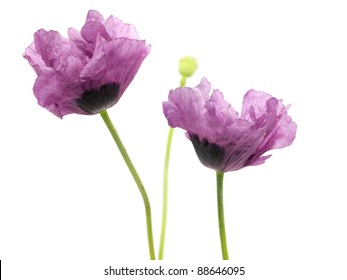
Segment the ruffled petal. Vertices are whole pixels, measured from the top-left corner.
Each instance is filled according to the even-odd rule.
[[[65,115],[73,113],[85,114],[76,104],[75,99],[82,95],[83,91],[77,83],[73,81],[72,82],[68,82],[63,75],[50,68],[43,68],[40,76],[36,80],[33,90],[39,104],[57,116],[61,118]]]
[[[130,25],[132,24],[127,24],[123,22],[117,18],[113,16],[111,16],[106,20],[105,25],[106,31],[107,31],[111,38],[123,38],[134,39],[139,40],[140,39],[135,27],[136,26]]]
[[[266,103],[268,99],[272,98],[273,97],[269,94],[251,89],[244,95],[241,114],[241,118],[243,119],[250,120],[250,121],[260,117],[265,113],[267,112]]]
[[[272,156],[273,155],[269,155],[265,156],[262,156],[258,158],[257,159],[252,161],[246,164],[249,166],[255,166],[260,165],[264,163],[265,163],[266,160]]]
[[[88,89],[96,89],[105,84],[115,83],[120,85],[120,97],[135,76],[144,59],[150,53],[150,46],[146,46],[145,41],[136,40],[132,40],[124,38],[115,39],[111,41],[105,41],[99,37],[96,46],[94,54],[81,73],[81,80],[83,88]]]
[[[262,163],[269,157],[262,157],[263,154],[270,150],[284,147],[290,145],[295,138],[296,132],[296,125],[287,114],[287,110],[289,107],[284,106],[281,100],[278,100],[270,95],[252,90],[246,94],[244,101],[244,106],[243,110],[245,118],[254,122],[255,127],[260,131],[264,131],[265,135],[262,141],[253,155],[249,160],[247,164],[250,165],[257,165]]]
[[[220,168],[221,171],[234,171],[242,168],[247,165],[250,157],[256,152],[258,147],[262,142],[264,138],[265,132],[262,130],[256,130],[247,120],[238,119],[230,126],[225,129],[225,139],[220,139],[217,143],[221,146],[226,150],[226,155],[223,164]]]
[[[164,109],[164,113],[170,121],[173,127],[179,127],[184,129],[188,131],[189,133],[196,134],[203,137],[206,136],[206,127],[203,121],[204,108],[206,100],[208,97],[208,91],[210,90],[210,86],[209,82],[205,79],[203,79],[198,87],[193,88],[185,87],[181,87],[170,91],[169,96],[169,102],[163,105]]]
[[[82,61],[83,61],[85,65],[90,57],[91,58],[93,54],[94,50],[93,46],[86,41],[81,35],[80,32],[73,28],[69,28],[68,31],[68,35],[71,43],[73,47],[74,54]]]
[[[276,127],[276,131],[273,136],[273,141],[274,143],[271,148],[274,149],[282,148],[288,146],[292,144],[296,136],[296,133],[297,127],[296,123],[292,121],[290,117],[286,114],[285,113],[286,116],[280,119]]]
[[[81,31],[81,35],[85,41],[94,45],[95,45],[96,41],[99,36],[103,37],[105,40],[109,40],[111,39],[109,35],[106,30],[105,26],[101,23],[97,21],[92,21],[87,23],[82,27]]]
[[[210,131],[210,135],[206,137],[211,141],[215,141],[225,134],[225,128],[231,125],[234,121],[238,119],[238,113],[234,110],[230,104],[226,102],[224,98],[223,93],[218,90],[214,90],[210,98],[206,101],[205,106],[205,111],[204,118],[207,126],[211,128]]]
[[[183,127],[184,125],[182,120],[181,117],[180,109],[176,106],[174,102],[168,101],[164,101],[163,104],[163,111],[168,121],[169,126],[173,127],[174,128],[179,127],[184,129]]]
[[[86,21],[85,21],[86,23],[93,22],[99,22],[103,23],[105,21],[104,18],[101,13],[96,10],[89,10],[87,14]]]
[[[209,98],[209,94],[211,90],[211,85],[209,81],[205,78],[203,77],[201,80],[200,84],[198,84],[196,88],[203,98],[203,99],[207,101]]]
[[[41,55],[37,52],[35,47],[35,43],[33,42],[29,47],[25,49],[25,53],[24,53],[23,57],[28,60],[28,61],[35,71],[37,75],[39,75],[42,67],[46,67],[46,65],[44,61],[42,59]]]
[[[62,37],[58,32],[54,31],[47,31],[43,29],[39,29],[34,35],[34,42],[35,48],[38,54],[40,54],[42,60],[46,66],[57,70],[66,56],[70,54],[71,50],[71,46],[68,40]]]

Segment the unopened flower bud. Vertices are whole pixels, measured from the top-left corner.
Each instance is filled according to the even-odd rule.
[[[181,58],[179,62],[179,72],[182,76],[186,78],[190,77],[194,74],[198,67],[198,63],[196,59],[192,57],[188,56],[184,56],[186,57]]]

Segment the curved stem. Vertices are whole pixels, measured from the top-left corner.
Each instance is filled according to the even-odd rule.
[[[223,183],[224,173],[222,172],[218,172],[218,170],[216,174],[217,180],[217,193],[218,213],[219,228],[220,238],[221,248],[223,259],[224,260],[229,260],[227,244],[225,228],[224,216],[223,195]]]
[[[109,130],[122,156],[127,166],[137,185],[143,199],[144,204],[145,208],[146,218],[147,232],[149,251],[150,259],[155,261],[155,253],[154,248],[152,228],[151,209],[150,204],[147,193],[133,164],[120,138],[115,128],[112,123],[106,110],[99,112]]]
[[[174,128],[170,128],[169,131],[167,142],[165,159],[164,166],[163,187],[163,199],[162,218],[161,233],[160,237],[159,254],[158,258],[159,260],[163,260],[164,250],[165,239],[166,229],[167,213],[168,189],[168,175],[170,156],[171,145],[173,136]]]

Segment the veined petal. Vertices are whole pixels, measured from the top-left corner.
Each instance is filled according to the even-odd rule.
[[[258,146],[262,143],[265,133],[263,130],[255,129],[249,122],[245,120],[239,119],[226,129],[226,134],[228,138],[223,141],[219,140],[221,146],[225,147],[226,153],[225,159],[221,167],[221,171],[234,171],[242,168],[248,165],[248,161],[254,154],[257,150]]]
[[[58,73],[53,69],[49,68],[43,68],[41,73],[36,80],[34,87],[34,93],[40,105],[48,110],[57,116],[61,118],[67,114],[74,113],[78,113],[83,114],[83,111],[78,108],[79,107],[73,105],[74,99],[78,96],[83,92],[79,85],[73,82],[69,83],[64,78],[62,74]]]
[[[242,107],[241,116],[242,119],[253,120],[260,117],[265,113],[267,112],[266,103],[268,99],[272,98],[273,97],[269,94],[260,91],[252,90],[254,89],[250,90],[244,95]]]
[[[111,38],[123,38],[134,39],[139,40],[139,36],[137,32],[135,27],[131,24],[127,24],[123,22],[117,18],[113,16],[111,16],[106,20],[105,25],[106,31],[107,31]]]
[[[83,26],[81,30],[81,35],[85,41],[94,45],[95,45],[97,38],[100,36],[106,40],[110,40],[111,37],[109,35],[106,30],[105,26],[101,23],[97,21],[90,21]]]
[[[165,114],[169,114],[166,116],[171,119],[171,123],[173,126],[177,126],[186,130],[190,133],[199,135],[203,134],[204,135],[206,134],[205,129],[205,125],[203,121],[204,108],[206,100],[208,97],[209,84],[207,80],[202,80],[200,87],[192,88],[186,87],[182,88],[178,88],[170,91],[169,96],[169,101],[163,105]]]
[[[86,23],[93,22],[97,22],[95,21],[99,22],[104,23],[105,20],[101,13],[96,10],[89,10],[87,14],[86,21],[85,21]]]
[[[233,122],[239,118],[237,111],[234,110],[230,104],[226,102],[224,98],[223,93],[218,90],[213,90],[212,94],[210,99],[206,101],[205,106],[206,111],[205,118],[207,122],[210,127],[215,127],[223,130],[226,126],[230,126]]]
[[[292,144],[296,136],[297,126],[295,122],[292,122],[291,118],[289,116],[282,118],[281,118],[278,123],[276,128],[276,132],[273,136],[273,141],[274,143],[271,148],[274,149],[282,148],[288,146]]]
[[[58,32],[54,31],[47,31],[43,29],[39,29],[34,35],[34,40],[35,48],[38,54],[40,54],[42,60],[46,65],[48,67],[55,69],[59,67],[63,60],[71,51],[71,46],[68,40],[62,37]]]
[[[46,67],[46,65],[41,56],[37,51],[35,47],[35,43],[33,42],[30,46],[25,49],[24,58],[28,60],[28,61],[35,71],[37,75],[39,75],[42,67]]]
[[[94,54],[81,73],[81,81],[84,88],[88,90],[92,88],[98,88],[102,85],[110,83],[116,83],[120,85],[120,92],[123,93],[135,76],[141,64],[150,51],[150,46],[146,46],[145,41],[127,39],[123,38],[115,39],[111,41],[105,41],[99,37],[96,46]]]
[[[251,166],[255,166],[260,165],[264,163],[265,163],[266,160],[272,156],[273,155],[265,155],[267,156],[262,156],[257,158],[256,160],[250,161],[249,165],[248,163],[247,165]]]
[[[180,110],[173,102],[169,101],[164,101],[163,104],[163,111],[167,119],[170,126],[174,128],[178,127],[183,128],[182,126],[184,126],[181,116]]]
[[[93,56],[94,49],[92,45],[85,40],[81,35],[80,32],[73,28],[69,28],[68,30],[68,34],[70,42],[73,47],[73,51],[76,56],[84,63],[82,64],[86,64],[89,59]]]
[[[209,81],[205,78],[202,78],[200,84],[198,84],[196,88],[204,99],[204,100],[208,100],[209,98],[209,94],[211,90],[211,85]]]

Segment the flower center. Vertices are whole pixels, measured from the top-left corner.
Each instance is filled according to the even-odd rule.
[[[80,99],[75,100],[77,104],[84,112],[91,114],[96,114],[111,107],[117,103],[119,90],[119,84],[107,84],[102,86],[96,90],[85,91]]]
[[[197,155],[202,164],[206,166],[215,170],[220,171],[225,158],[225,150],[221,147],[216,144],[208,142],[205,138],[202,142],[196,134],[194,134],[189,136],[193,145],[195,149]]]

